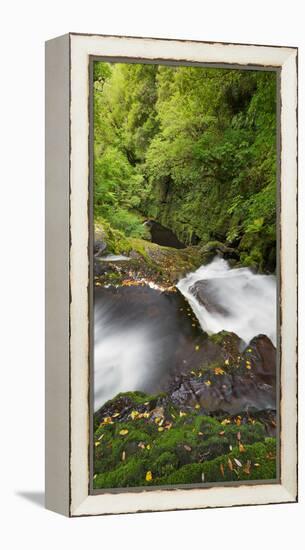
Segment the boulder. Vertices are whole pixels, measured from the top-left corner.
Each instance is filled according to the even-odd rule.
[[[232,260],[239,261],[239,255],[238,251],[234,248],[227,245],[219,241],[211,241],[201,247],[200,252],[203,261],[207,263],[211,261],[216,256],[220,257],[226,260]]]

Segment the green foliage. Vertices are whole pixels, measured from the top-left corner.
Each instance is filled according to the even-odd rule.
[[[188,67],[174,67],[143,64],[109,64],[97,62],[94,69],[95,103],[94,129],[95,145],[95,216],[101,216],[129,236],[147,238],[147,232],[142,223],[143,216],[155,218],[174,230],[178,237],[188,245],[195,239],[202,241],[220,240],[238,248],[242,263],[261,269],[275,270],[276,170],[276,72]]]

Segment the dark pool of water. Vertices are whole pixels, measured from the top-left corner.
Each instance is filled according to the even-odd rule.
[[[171,247],[175,248],[180,249],[186,248],[186,245],[179,240],[172,230],[168,228],[153,220],[148,220],[146,223],[150,229],[151,237],[151,241],[156,244],[163,246]]]

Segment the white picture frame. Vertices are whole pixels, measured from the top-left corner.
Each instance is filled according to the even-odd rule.
[[[175,40],[76,34],[72,33],[46,42],[46,507],[67,516],[77,516],[185,509],[292,502],[297,501],[297,62],[298,50],[292,47],[215,43]],[[139,491],[115,491],[102,494],[90,494],[90,426],[90,382],[89,300],[88,296],[90,251],[89,188],[90,167],[89,140],[90,106],[89,66],[91,56],[115,59],[134,59],[154,61],[169,61],[241,68],[275,68],[278,72],[280,85],[279,102],[280,135],[278,152],[280,167],[279,174],[278,233],[280,261],[279,287],[280,373],[280,480],[276,484],[261,483],[246,485],[143,490]]]

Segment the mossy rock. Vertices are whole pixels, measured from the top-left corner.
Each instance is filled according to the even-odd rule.
[[[187,484],[202,483],[202,475],[204,472],[203,464],[188,464],[183,466],[162,480],[163,484],[173,485],[180,484]]]
[[[275,475],[275,440],[265,440],[265,427],[259,422],[249,418],[248,422],[240,417],[218,418],[203,415],[196,410],[185,414],[171,406],[170,428],[161,428],[155,420],[154,411],[162,410],[165,420],[166,408],[159,406],[152,410],[152,414],[147,417],[128,416],[127,420],[121,421],[117,415],[113,418],[109,417],[106,421],[99,425],[94,435],[95,447],[94,469],[95,473],[94,484],[95,488],[124,487],[173,483],[200,483],[204,472],[205,481],[217,481],[243,479],[273,479]],[[130,392],[118,395],[117,400],[128,398],[133,407],[149,408],[151,403],[159,402],[157,396],[148,396],[141,392]],[[228,469],[228,458],[240,460],[247,469],[247,461],[251,461],[251,475],[237,467]],[[146,471],[152,471],[152,480],[146,481]],[[170,421],[166,419],[165,426]]]
[[[125,463],[121,463],[115,470],[99,474],[98,473],[94,479],[94,488],[97,489],[101,488],[134,487],[144,485],[146,484],[145,477],[146,471],[145,462],[133,458]]]
[[[218,457],[211,461],[204,463],[205,482],[250,480],[268,479],[272,480],[276,478],[276,443],[274,438],[269,438],[262,442],[255,443],[249,446],[245,446],[245,451],[241,453],[237,447],[229,454]],[[229,459],[233,467],[233,469],[231,469]]]
[[[236,360],[240,354],[240,350],[242,341],[235,333],[224,330],[214,334],[209,335],[209,340],[216,344],[220,346],[225,353],[228,354]]]
[[[190,246],[184,249],[178,249],[159,245],[144,239],[131,237],[127,237],[120,231],[112,228],[108,222],[100,218],[95,223],[95,239],[105,244],[105,251],[107,248],[107,253],[122,254],[129,258],[128,265],[124,266],[121,261],[117,266],[113,261],[103,274],[97,273],[98,279],[95,283],[110,284],[119,284],[121,279],[112,281],[108,268],[112,268],[115,274],[117,267],[122,275],[121,278],[128,277],[130,273],[134,271],[135,277],[152,278],[155,282],[172,285],[188,272],[193,271],[201,264],[201,257],[199,253],[199,248],[195,246]]]

